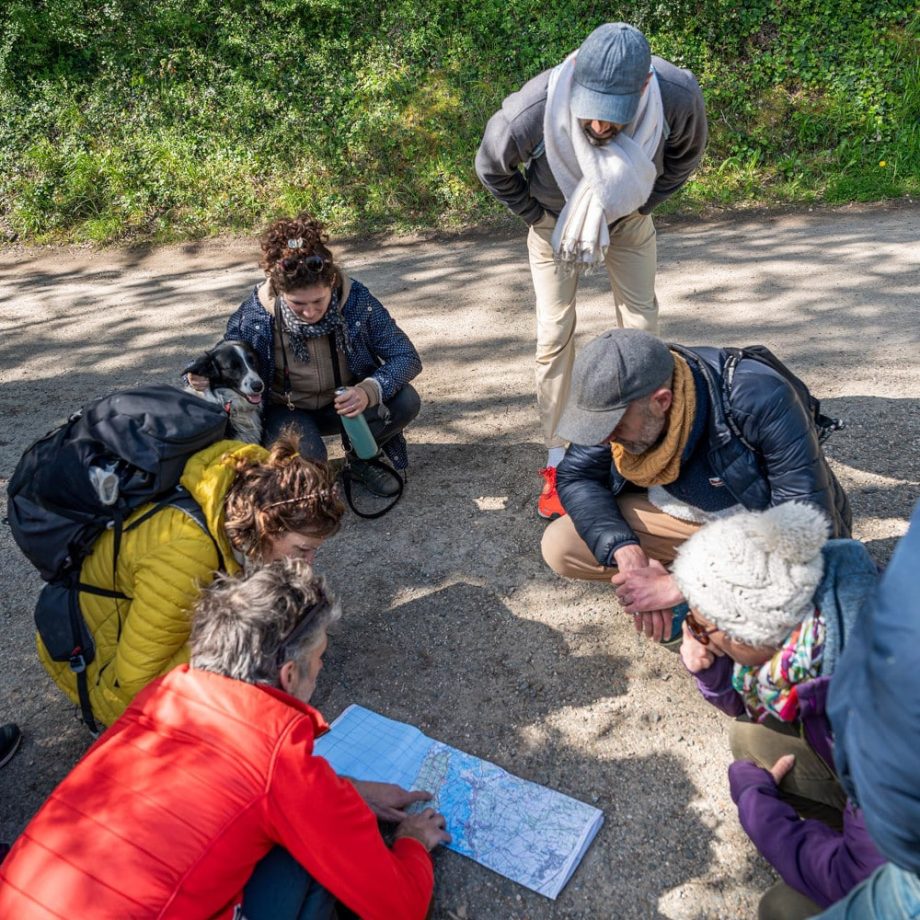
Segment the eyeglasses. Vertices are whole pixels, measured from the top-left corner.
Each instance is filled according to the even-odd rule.
[[[329,260],[317,254],[313,254],[305,257],[289,256],[282,259],[278,263],[282,269],[287,275],[303,269],[312,274],[320,274],[329,263]]]
[[[280,669],[288,658],[288,647],[296,644],[306,634],[316,615],[328,602],[325,598],[307,608],[301,619],[297,622],[281,640],[276,655],[276,666]]]
[[[690,635],[701,644],[705,646],[711,644],[710,635],[720,630],[718,627],[704,628],[695,618],[692,612],[688,612],[684,621],[688,628]]]

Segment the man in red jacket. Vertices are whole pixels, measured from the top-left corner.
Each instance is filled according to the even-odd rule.
[[[0,916],[26,919],[89,915],[95,918],[323,918],[331,916],[336,899],[364,918],[424,918],[434,889],[430,849],[449,840],[443,817],[430,808],[410,816],[404,809],[431,796],[386,784],[357,782],[337,776],[325,760],[312,755],[314,739],[328,728],[319,713],[308,705],[327,644],[326,629],[340,615],[337,605],[304,561],[286,560],[266,566],[244,579],[216,581],[198,603],[191,638],[191,662],[147,687],[50,796],[0,866]],[[398,822],[392,848],[383,843],[376,818]]]

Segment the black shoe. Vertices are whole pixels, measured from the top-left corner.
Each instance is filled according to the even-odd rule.
[[[391,497],[399,493],[399,486],[394,476],[379,467],[356,457],[350,457],[349,466],[352,479],[361,484],[368,491],[375,495],[383,497]]]
[[[21,732],[17,725],[10,723],[0,727],[0,766],[5,765],[13,756],[17,750],[21,742],[22,738]]]

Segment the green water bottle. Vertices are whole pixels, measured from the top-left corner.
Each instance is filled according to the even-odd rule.
[[[682,637],[682,625],[690,609],[688,603],[684,602],[672,608],[672,630],[669,639],[663,641],[672,642]]]
[[[361,414],[355,417],[339,416],[353,450],[360,459],[367,460],[376,457],[379,452],[378,447],[364,415]],[[341,387],[335,390],[335,397],[346,392],[347,388]]]

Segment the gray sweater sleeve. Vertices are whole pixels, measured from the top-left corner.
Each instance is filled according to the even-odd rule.
[[[549,71],[527,82],[521,90],[508,96],[498,111],[490,118],[475,159],[475,168],[480,181],[493,196],[528,224],[534,224],[544,214],[544,207],[532,193],[531,184],[521,170],[531,159],[543,139],[543,120]]]
[[[550,71],[545,71],[507,97],[488,123],[475,160],[476,172],[482,183],[493,196],[529,224],[536,223],[546,210],[558,214],[565,202],[542,152],[543,126]],[[648,200],[639,211],[644,214],[650,213],[656,205],[673,194],[683,185],[700,162],[707,139],[707,124],[702,94],[692,73],[658,58],[654,58],[669,134],[661,143],[655,157],[658,176]],[[520,169],[527,166],[526,174]]]
[[[654,62],[659,81],[666,117],[670,131],[662,150],[662,168],[648,200],[640,209],[640,213],[647,214],[682,187],[699,164],[703,154],[708,135],[708,127],[702,93],[692,73],[656,58]]]

